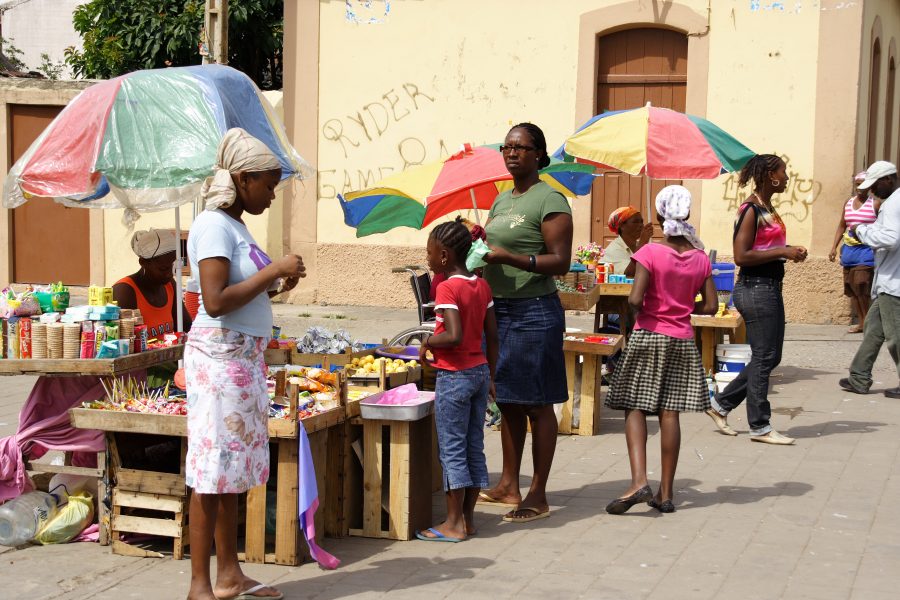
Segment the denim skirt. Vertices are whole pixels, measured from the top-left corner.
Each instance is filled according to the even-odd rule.
[[[499,354],[495,382],[498,403],[533,405],[553,404],[566,402],[568,395],[563,346],[565,327],[565,317],[558,295],[555,293],[534,298],[512,299],[494,298],[494,307],[498,328]]]

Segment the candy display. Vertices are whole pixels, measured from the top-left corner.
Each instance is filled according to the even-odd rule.
[[[178,392],[167,384],[164,388],[150,389],[144,382],[136,382],[133,378],[121,379],[116,378],[110,383],[102,381],[106,394],[106,398],[90,402],[83,403],[84,408],[125,412],[165,414],[170,415],[187,415],[187,410],[186,398],[176,395]]]

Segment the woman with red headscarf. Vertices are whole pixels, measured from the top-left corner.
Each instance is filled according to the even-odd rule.
[[[631,260],[632,255],[640,248],[648,243],[653,233],[653,222],[644,223],[641,213],[633,207],[627,206],[616,209],[611,214],[608,221],[609,230],[618,235],[604,251],[604,261],[614,265],[614,273],[624,274],[628,277],[634,277],[635,265]]]

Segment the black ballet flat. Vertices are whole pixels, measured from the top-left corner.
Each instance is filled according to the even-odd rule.
[[[671,500],[666,500],[660,503],[656,502],[655,498],[651,498],[647,503],[648,505],[662,513],[671,513],[675,512],[675,507]]]
[[[623,514],[636,504],[647,502],[653,499],[652,491],[648,485],[643,487],[630,496],[623,498],[615,499],[606,506],[606,513],[617,515]]]

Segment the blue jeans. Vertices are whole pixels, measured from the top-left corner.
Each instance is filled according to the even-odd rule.
[[[772,371],[781,361],[785,330],[785,317],[781,281],[763,277],[740,277],[734,288],[733,299],[745,322],[752,353],[751,361],[727,387],[711,400],[712,408],[724,416],[746,399],[748,420],[751,435],[764,435],[770,431],[771,406],[768,400],[769,378]]]
[[[435,415],[440,461],[443,468],[443,485],[445,491],[471,487],[486,488],[489,484],[488,473],[484,451],[484,425],[490,381],[489,367],[485,364],[470,369],[455,371],[438,369],[436,373],[435,404]]]

